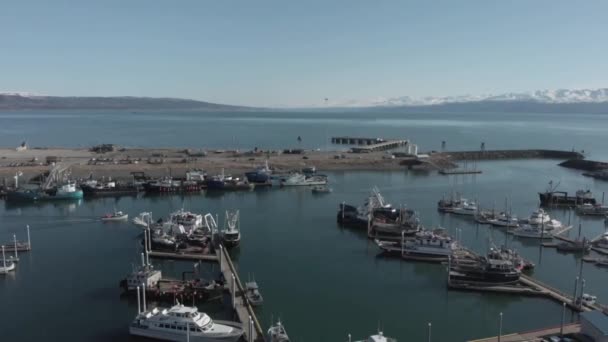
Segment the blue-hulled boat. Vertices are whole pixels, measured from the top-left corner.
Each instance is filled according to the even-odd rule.
[[[271,178],[272,171],[269,167],[268,165],[268,161],[266,159],[265,166],[261,167],[254,171],[248,172],[245,173],[245,176],[250,183],[266,183],[270,182]]]

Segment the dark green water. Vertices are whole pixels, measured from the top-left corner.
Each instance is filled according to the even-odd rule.
[[[330,173],[334,193],[322,196],[314,195],[305,189],[275,189],[245,193],[230,193],[222,196],[154,197],[88,200],[75,204],[51,204],[13,208],[0,204],[0,239],[9,240],[14,232],[23,237],[25,223],[31,226],[34,251],[23,255],[16,272],[0,280],[0,323],[3,339],[19,341],[67,340],[114,341],[129,340],[128,325],[136,312],[136,302],[120,298],[118,283],[139,260],[137,242],[139,230],[129,224],[106,224],[91,221],[116,207],[133,216],[142,211],[152,211],[155,217],[164,216],[183,206],[188,210],[223,214],[225,209],[241,209],[243,240],[236,259],[242,278],[254,273],[266,300],[258,315],[266,325],[272,316],[282,318],[294,341],[345,341],[348,332],[361,339],[382,326],[386,334],[404,341],[420,341],[426,338],[427,322],[433,322],[433,341],[460,341],[497,334],[499,312],[504,314],[504,333],[560,324],[561,305],[545,299],[447,291],[445,266],[379,258],[377,248],[360,232],[339,228],[335,221],[339,202],[360,204],[375,184],[393,205],[405,204],[418,210],[425,226],[440,225],[455,233],[458,227],[462,230],[463,243],[478,251],[485,251],[490,236],[499,244],[506,239],[501,231],[475,225],[464,218],[442,215],[436,212],[436,201],[449,191],[458,191],[488,207],[494,202],[501,208],[506,195],[512,199],[514,213],[526,217],[538,204],[537,192],[544,190],[549,180],[561,181],[563,191],[590,188],[600,198],[603,191],[608,191],[608,184],[582,177],[576,172],[556,166],[557,160],[488,162],[480,164],[483,174],[475,176],[442,176],[434,174],[399,172],[364,172]],[[538,243],[509,240],[509,244],[538,265],[533,276],[571,293],[580,260],[571,254],[561,254],[551,249],[540,249]],[[586,292],[597,295],[601,302],[608,302],[607,271],[586,263],[583,274],[587,282]],[[583,235],[593,237],[604,231],[603,220],[583,219]],[[159,265],[165,273],[177,276],[193,263],[164,261]],[[200,307],[219,317],[227,317],[218,302]],[[553,210],[551,216],[567,221],[567,212]]]

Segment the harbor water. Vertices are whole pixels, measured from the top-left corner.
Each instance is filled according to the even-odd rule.
[[[139,260],[141,230],[129,223],[101,222],[99,217],[118,208],[132,216],[148,210],[158,219],[180,208],[201,213],[216,213],[221,217],[226,209],[241,210],[242,243],[232,254],[242,279],[255,278],[266,301],[257,313],[264,327],[280,317],[293,341],[346,341],[348,333],[360,340],[379,329],[401,341],[426,341],[428,322],[432,323],[433,341],[460,341],[498,334],[499,314],[503,312],[503,333],[560,324],[562,306],[548,299],[499,294],[448,291],[446,265],[409,262],[384,257],[364,232],[339,227],[335,221],[339,203],[362,204],[372,187],[377,186],[388,202],[417,210],[425,227],[442,226],[472,249],[484,254],[491,242],[498,245],[506,243],[536,264],[533,276],[570,294],[581,262],[580,256],[540,247],[540,243],[506,236],[502,230],[476,224],[470,219],[436,212],[437,201],[453,192],[476,201],[484,208],[503,210],[506,198],[513,213],[523,219],[539,206],[538,192],[543,192],[551,180],[566,192],[589,188],[600,201],[608,183],[581,176],[579,171],[561,168],[556,160],[506,160],[477,163],[483,174],[446,176],[433,173],[407,171],[377,172],[327,172],[334,192],[327,194],[314,194],[307,188],[262,189],[249,192],[214,194],[109,198],[14,206],[0,201],[0,241],[11,241],[13,234],[25,240],[25,225],[30,225],[33,251],[21,254],[16,272],[0,277],[0,323],[3,339],[21,341],[66,340],[129,341],[128,326],[138,310],[136,300],[122,297],[118,284]],[[87,146],[99,142],[136,146],[172,146],[220,148],[275,148],[298,147],[297,136],[302,136],[302,148],[331,148],[328,142],[331,135],[354,135],[412,139],[423,150],[439,149],[443,140],[449,149],[477,149],[483,140],[487,149],[520,148],[584,149],[592,159],[608,159],[603,135],[608,127],[608,116],[547,114],[456,114],[408,115],[361,113],[159,113],[73,112],[18,112],[0,114],[0,145],[12,146],[25,139],[33,146]],[[567,234],[576,237],[580,221],[583,235],[591,239],[605,231],[604,220],[590,217],[580,218],[567,210],[549,209],[550,216],[576,226]],[[584,264],[585,292],[596,295],[600,303],[608,303],[608,270]],[[165,275],[177,278],[194,267],[192,261],[152,261]],[[232,318],[219,299],[199,306],[218,320]],[[203,277],[215,277],[218,269],[206,264],[201,270]],[[576,320],[576,315],[568,312],[567,320]]]
[[[566,191],[587,187],[599,195],[608,189],[608,184],[580,177],[576,172],[557,167],[555,160],[517,162],[507,161],[481,163],[482,175],[454,176],[406,172],[342,172],[329,174],[334,193],[316,196],[307,189],[266,189],[249,192],[212,195],[124,197],[13,207],[6,204],[0,207],[0,237],[8,242],[14,232],[23,238],[25,224],[31,225],[33,251],[22,254],[17,271],[0,280],[0,301],[5,309],[0,312],[4,336],[12,340],[28,341],[55,340],[129,340],[128,325],[136,313],[136,301],[121,298],[118,283],[139,260],[139,229],[127,223],[102,223],[97,218],[117,207],[133,216],[142,211],[152,211],[157,218],[183,207],[190,211],[222,214],[227,208],[241,209],[242,244],[234,254],[242,279],[256,277],[266,301],[258,313],[265,327],[273,317],[282,319],[291,337],[297,341],[341,341],[349,334],[363,337],[381,327],[387,334],[403,340],[419,341],[426,337],[427,323],[432,322],[434,341],[457,341],[497,334],[499,312],[504,314],[503,332],[512,332],[559,324],[562,306],[547,299],[494,294],[447,291],[445,265],[408,262],[380,257],[378,248],[360,231],[340,228],[335,221],[339,202],[361,204],[372,186],[378,186],[385,198],[395,205],[404,204],[417,210],[426,226],[443,226],[455,236],[461,235],[462,243],[480,252],[487,250],[489,238],[496,244],[506,243],[502,230],[475,225],[470,219],[441,214],[436,211],[436,201],[452,191],[477,200],[485,207],[502,206],[508,196],[514,213],[523,218],[539,205],[537,191],[543,191],[548,180],[561,181]],[[540,247],[538,242],[514,239],[509,235],[507,244],[537,264],[534,276],[569,293],[573,291],[574,281],[579,269],[580,257]],[[586,282],[585,291],[598,296],[600,303],[608,300],[607,271],[586,263],[583,271]],[[182,271],[192,270],[192,261],[154,261],[166,274],[179,278]],[[603,219],[582,218],[582,234],[592,238],[604,231]],[[231,318],[218,300],[200,307],[218,318]],[[569,214],[561,210],[551,210],[550,215],[567,222]],[[204,267],[203,278],[215,274],[211,267]],[[579,218],[572,214],[572,223],[578,224]],[[68,323],[72,328],[58,329]],[[569,236],[578,234],[574,228]]]

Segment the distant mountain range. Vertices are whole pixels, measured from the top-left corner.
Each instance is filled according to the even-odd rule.
[[[69,97],[47,96],[24,93],[0,93],[0,110],[44,109],[103,109],[126,110],[152,110],[175,109],[191,110],[218,111],[251,110],[255,108],[219,104],[193,100],[172,98],[125,97]]]
[[[608,88],[603,88],[599,89],[582,89],[572,90],[568,89],[550,90],[540,90],[532,92],[512,93],[508,93],[496,95],[473,95],[438,97],[432,97],[414,98],[407,96],[370,101],[369,106],[388,106],[392,107],[399,106],[421,106],[438,105],[458,103],[485,102],[534,102],[544,104],[562,104],[585,103],[597,103],[608,102]]]
[[[488,112],[511,113],[597,113],[608,114],[608,88],[571,90],[565,89],[491,95],[432,97],[414,98],[407,96],[367,101],[352,101],[341,103],[329,103],[323,107],[308,108],[316,111],[323,110],[337,111],[352,110],[358,111],[367,110],[412,113]],[[0,110],[44,109],[105,109],[128,110],[169,110],[228,111],[291,110],[278,108],[272,109],[225,105],[194,100],[170,98],[126,97],[67,97],[49,96],[26,93],[0,93]],[[305,107],[298,110],[307,110]]]

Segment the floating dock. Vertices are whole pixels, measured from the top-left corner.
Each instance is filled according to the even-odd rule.
[[[559,335],[561,331],[561,326],[555,326],[531,331],[516,333],[508,334],[500,336],[500,339],[498,336],[468,341],[471,342],[510,342],[533,341],[541,341],[541,337]],[[572,334],[580,332],[580,323],[571,323],[569,324],[564,324],[563,329],[563,334]]]
[[[150,257],[169,259],[173,259],[202,261],[217,262],[218,260],[217,256],[213,254],[195,253],[180,252],[176,252],[156,251],[153,250],[149,252]]]
[[[225,280],[232,299],[232,305],[245,331],[245,340],[249,342],[259,341],[264,342],[264,331],[263,331],[252,306],[245,295],[246,293],[245,289],[226,249],[220,244],[216,251],[219,262],[221,272]]]

